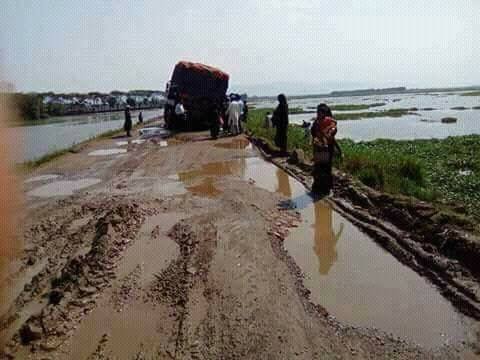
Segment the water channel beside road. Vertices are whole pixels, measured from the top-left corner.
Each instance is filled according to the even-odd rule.
[[[29,126],[13,127],[7,129],[8,135],[22,140],[23,148],[17,150],[15,157],[15,162],[20,162],[33,160],[54,151],[64,149],[108,131],[122,129],[124,121],[123,112],[115,112],[113,113],[102,113],[83,115],[58,117],[45,121],[38,125]],[[163,109],[143,110],[143,120],[147,121],[162,115]],[[138,120],[138,111],[132,111],[132,119],[135,124]]]

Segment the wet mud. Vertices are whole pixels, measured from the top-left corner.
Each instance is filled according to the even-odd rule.
[[[450,304],[442,305],[435,288],[424,289],[424,279],[401,264],[392,265],[395,259],[382,249],[339,208],[329,212],[328,207],[315,210],[319,203],[310,196],[304,186],[276,166],[263,160],[241,139],[204,140],[205,135],[191,133],[164,148],[147,140],[121,158],[87,157],[95,149],[88,146],[79,153],[46,166],[37,175],[57,173],[68,179],[70,174],[87,179],[95,173],[102,182],[63,198],[29,198],[24,237],[24,250],[1,286],[12,289],[16,279],[22,280],[0,315],[3,358],[102,359],[124,358],[209,359],[271,358],[280,359],[366,358],[413,359],[459,359],[471,354],[472,345],[460,335],[462,326],[456,327]],[[412,339],[411,321],[402,329],[400,309],[389,321],[386,310],[378,311],[385,317],[371,318],[371,311],[378,306],[408,308],[419,317],[424,314],[432,329],[425,330],[427,339],[436,338],[436,328],[445,329],[450,345],[440,346],[443,342],[429,344],[416,336]],[[388,286],[390,281],[398,296],[408,290],[419,294],[394,304]],[[420,305],[423,296],[437,305],[432,311]],[[241,148],[214,146],[224,142],[241,143]],[[446,312],[437,322],[428,315],[434,312]],[[384,302],[372,303],[376,293]],[[107,140],[101,146],[107,149],[113,140]],[[346,310],[349,303],[354,314]]]
[[[27,193],[28,196],[43,197],[47,197],[64,196],[73,195],[74,192],[81,190],[97,184],[101,182],[101,179],[87,178],[71,181],[66,180],[64,181],[57,181],[51,182],[33,189]]]

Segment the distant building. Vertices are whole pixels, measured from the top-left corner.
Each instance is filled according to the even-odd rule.
[[[42,103],[45,105],[46,105],[52,102],[53,98],[52,96],[46,96],[42,99]]]

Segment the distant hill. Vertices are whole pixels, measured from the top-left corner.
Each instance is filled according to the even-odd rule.
[[[423,88],[409,89],[405,87],[384,88],[378,89],[361,89],[355,90],[333,91],[329,93],[302,95],[292,95],[288,96],[289,99],[334,97],[357,96],[385,95],[390,94],[426,93],[447,92],[456,92],[467,91],[480,90],[480,86],[469,86],[467,87],[434,88]],[[274,99],[276,96],[249,96],[250,100],[261,99]]]

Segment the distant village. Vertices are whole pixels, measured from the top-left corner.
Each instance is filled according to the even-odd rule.
[[[52,92],[40,93],[13,93],[13,99],[16,107],[19,111],[20,118],[26,121],[38,120],[54,116],[72,115],[101,112],[121,111],[125,109],[127,105],[134,109],[147,109],[163,107],[166,101],[165,93],[163,91],[147,90],[135,90],[126,92],[120,91],[113,91],[109,93],[91,92],[84,94],[80,93],[58,94]]]
[[[160,107],[164,105],[166,99],[163,92],[159,91],[145,91],[132,91],[128,92],[114,91],[108,94],[104,94],[97,92],[91,92],[87,94],[58,94],[50,93],[40,94],[42,97],[42,103],[45,107],[59,105],[63,106],[65,113],[74,112],[106,111],[123,109],[128,105],[133,108],[141,108]]]

